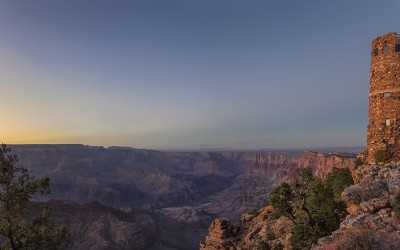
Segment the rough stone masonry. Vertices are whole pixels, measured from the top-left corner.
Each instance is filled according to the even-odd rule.
[[[400,67],[400,36],[396,32],[392,32],[385,35],[375,38],[372,43],[370,78],[369,113],[369,122],[367,132],[367,147],[366,156],[368,164],[378,164],[379,159],[386,162],[396,162],[400,160]]]

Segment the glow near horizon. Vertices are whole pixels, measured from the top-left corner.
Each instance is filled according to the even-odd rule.
[[[197,3],[148,1],[137,4],[120,1],[116,5],[99,0],[97,7],[79,6],[79,0],[61,4],[43,0],[26,6],[8,1],[0,3],[0,32],[5,35],[0,44],[0,95],[3,105],[0,126],[0,139],[8,144],[29,143],[78,143],[109,146],[116,145],[146,148],[240,148],[245,149],[268,148],[334,146],[355,146],[364,144],[367,117],[370,40],[374,37],[392,31],[400,31],[399,26],[393,26],[400,18],[386,13],[398,8],[378,12],[374,7],[379,1],[323,3],[312,1],[308,4],[256,1],[226,1]],[[396,1],[383,1],[388,4],[400,6]],[[160,4],[166,11],[150,3]],[[363,13],[353,14],[356,9]]]

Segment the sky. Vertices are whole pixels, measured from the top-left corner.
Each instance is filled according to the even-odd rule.
[[[214,148],[245,149],[365,146],[368,115],[369,71],[372,39],[389,32],[400,31],[400,0],[341,0],[331,1],[309,0],[113,0],[0,0],[0,97],[1,103],[0,140],[8,144],[65,143],[159,149],[203,149]]]

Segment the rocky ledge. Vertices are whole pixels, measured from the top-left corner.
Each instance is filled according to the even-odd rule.
[[[340,194],[347,205],[348,215],[341,223],[339,228],[330,235],[319,239],[317,244],[311,249],[377,249],[381,250],[390,249],[400,249],[400,219],[395,214],[393,206],[394,197],[400,192],[400,166],[387,166],[383,167],[373,166],[361,166],[352,173],[358,183],[347,188]],[[200,249],[214,250],[219,249],[231,250],[246,249],[289,249],[289,242],[293,225],[290,220],[285,217],[275,218],[273,214],[273,207],[265,206],[264,208],[243,215],[237,224],[233,225],[226,219],[217,219],[210,225],[208,237],[200,244]]]
[[[254,211],[242,215],[237,224],[233,225],[226,219],[215,219],[209,228],[209,232],[204,241],[200,243],[200,250],[236,250],[259,249],[269,249],[266,244],[268,242],[269,246],[273,246],[273,249],[282,249],[289,246],[290,233],[293,228],[293,224],[285,217],[281,217],[277,220],[272,214],[273,210],[272,206],[266,206],[256,212]]]
[[[329,236],[319,239],[318,244],[314,249],[336,249],[345,246],[365,246],[369,249],[400,249],[400,221],[393,212],[392,203],[394,196],[400,191],[400,166],[387,166],[383,167],[373,166],[361,166],[355,173],[358,183],[345,189],[342,193],[342,199],[346,201],[348,208],[349,215],[342,221],[339,229],[335,231]]]

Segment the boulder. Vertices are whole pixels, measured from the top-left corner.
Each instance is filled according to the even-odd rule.
[[[206,249],[210,250],[217,249],[222,249],[226,250],[234,248],[234,244],[235,238],[237,234],[237,230],[236,227],[231,225],[228,219],[220,218],[216,218],[211,224],[209,228],[209,234],[210,235],[206,236],[205,242],[200,242],[200,249]]]
[[[360,207],[364,213],[373,213],[389,206],[389,202],[388,199],[384,198],[376,198],[360,203]]]
[[[371,180],[365,182],[359,183],[346,188],[342,193],[341,196],[344,201],[349,204],[359,204],[362,202],[370,200],[375,198],[382,197],[382,195],[387,196],[388,190],[388,186],[386,180]]]

